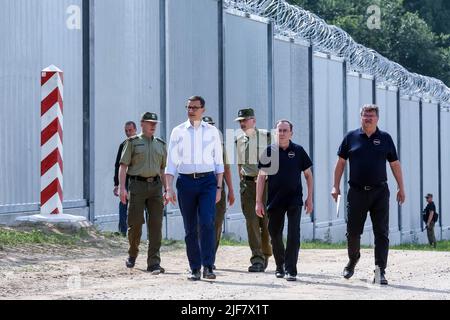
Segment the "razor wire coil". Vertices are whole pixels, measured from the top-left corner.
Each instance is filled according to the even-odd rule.
[[[327,24],[324,20],[312,13],[297,6],[288,3],[284,0],[224,0],[224,7],[238,10],[242,12],[268,18],[273,21],[275,34],[295,39],[307,41],[313,46],[314,50],[346,59],[349,71],[374,76],[378,83],[387,86],[397,86],[402,94],[436,101],[448,104],[450,103],[450,89],[440,80],[410,72],[398,63],[391,61],[374,50],[355,42],[349,34],[336,26]]]

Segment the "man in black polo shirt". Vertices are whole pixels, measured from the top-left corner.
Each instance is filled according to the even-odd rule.
[[[347,229],[348,251],[349,261],[343,272],[344,278],[349,279],[354,273],[354,269],[360,257],[360,237],[363,232],[364,224],[369,210],[372,222],[375,241],[375,265],[380,268],[379,283],[387,286],[388,282],[385,277],[385,270],[387,262],[389,243],[389,198],[390,194],[387,183],[386,160],[388,161],[398,185],[397,202],[401,205],[405,200],[405,195],[401,167],[393,140],[389,134],[378,129],[377,125],[379,118],[379,108],[375,105],[364,105],[361,109],[361,128],[348,132],[338,150],[338,158],[334,173],[334,184],[331,194],[335,201],[340,193],[340,181],[346,165],[346,160],[349,159],[350,167],[349,191],[347,197],[347,206],[348,214]]]
[[[292,136],[292,124],[287,120],[278,120],[276,127],[276,134],[277,142],[267,147],[259,162],[259,172],[257,180],[257,190],[255,212],[261,219],[264,215],[263,195],[265,180],[268,175],[268,191],[267,208],[269,221],[268,228],[272,243],[272,249],[276,264],[276,278],[285,278],[289,281],[296,281],[298,255],[300,247],[300,231],[301,209],[303,204],[302,195],[301,173],[303,172],[307,183],[308,192],[305,204],[306,213],[310,214],[313,209],[313,177],[311,169],[312,163],[304,149],[290,140]],[[286,212],[288,219],[287,245],[285,250],[283,242],[283,231]]]

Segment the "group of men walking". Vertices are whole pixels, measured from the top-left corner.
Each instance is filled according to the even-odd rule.
[[[125,265],[131,269],[135,264],[146,216],[149,238],[147,270],[153,274],[163,273],[160,254],[164,205],[178,203],[183,220],[187,255],[190,268],[188,280],[215,279],[215,260],[226,210],[226,201],[232,206],[235,199],[230,167],[220,133],[211,117],[205,116],[205,101],[200,95],[188,98],[186,109],[188,119],[173,129],[168,144],[154,136],[158,120],[157,114],[145,112],[141,119],[142,133],[128,137],[119,150],[116,162],[118,185],[114,192],[120,196],[121,206],[128,205],[128,221],[129,256]],[[275,142],[269,131],[257,128],[254,109],[241,109],[236,120],[240,125],[240,131],[234,140],[240,181],[240,194],[242,210],[245,217],[249,244],[251,251],[249,272],[264,272],[273,253],[276,266],[276,277],[296,281],[298,256],[300,247],[300,224],[302,205],[308,215],[313,211],[313,186],[312,161],[303,148],[292,141],[293,125],[289,120],[279,120],[275,127]],[[371,214],[375,237],[375,262],[382,272],[381,283],[387,284],[384,274],[387,262],[388,245],[389,191],[387,186],[386,160],[389,162],[398,184],[397,202],[402,203],[405,197],[401,171],[395,148],[390,135],[378,129],[378,106],[366,105],[361,110],[361,128],[347,134],[339,148],[332,195],[335,200],[340,193],[340,181],[347,158],[350,162],[350,188],[348,196],[348,221],[347,232],[349,261],[344,270],[344,278],[350,278],[359,259],[359,241],[368,210]],[[288,220],[286,248],[283,241],[283,231],[286,214]],[[305,177],[307,191],[304,203],[301,174]],[[229,192],[226,199],[225,184]],[[176,176],[176,193],[173,187]]]

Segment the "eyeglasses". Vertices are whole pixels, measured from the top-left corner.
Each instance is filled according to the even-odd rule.
[[[204,107],[192,106],[187,106],[185,107],[187,110],[191,110],[198,111],[196,110],[201,109]]]

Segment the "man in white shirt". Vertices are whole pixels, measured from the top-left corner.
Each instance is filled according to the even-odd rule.
[[[200,270],[203,265],[203,279],[216,279],[213,269],[215,251],[215,204],[220,201],[224,168],[220,134],[217,128],[201,120],[205,110],[205,100],[199,96],[189,97],[187,106],[188,120],[173,129],[170,137],[166,170],[167,189],[165,193],[166,203],[170,202],[175,204],[177,198],[173,188],[173,180],[176,174],[179,174],[176,184],[180,210],[183,218],[185,233],[186,250],[191,270],[188,280],[199,280],[201,276]],[[200,230],[200,238],[197,231]]]

